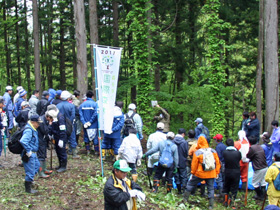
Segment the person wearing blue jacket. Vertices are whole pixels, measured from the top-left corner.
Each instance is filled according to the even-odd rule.
[[[280,128],[278,122],[279,121],[273,120],[271,123],[273,130],[272,134],[270,139],[272,144],[273,144],[274,152],[274,154],[278,152],[280,152]]]
[[[121,101],[117,101],[115,106],[114,107],[114,117],[112,126],[111,133],[104,133],[104,139],[102,142],[102,156],[105,157],[106,151],[106,150],[110,150],[110,153],[115,156],[113,157],[117,160],[118,151],[120,147],[121,143],[121,131],[124,124],[124,115],[122,112],[123,102]]]
[[[245,126],[246,136],[247,138],[251,136],[253,136],[257,138],[257,143],[259,142],[260,132],[260,124],[255,112],[250,112],[249,117],[250,115],[250,119]]]
[[[61,96],[62,103],[61,101],[58,105],[57,103],[57,108],[58,108],[60,113],[66,118],[66,117],[71,121],[72,125],[73,126],[74,126],[75,120],[75,106],[71,103],[68,101],[70,100],[72,95],[70,92],[66,91],[62,91]],[[71,134],[68,138],[67,144],[68,142],[70,147],[69,151],[68,155],[69,154],[73,155],[73,158],[81,158],[76,154],[78,153],[77,148],[77,143],[76,138],[75,129],[73,129]]]
[[[24,149],[22,153],[23,166],[24,166],[26,176],[25,177],[25,191],[28,193],[36,193],[37,191],[32,189],[31,186],[34,179],[35,174],[37,173],[40,166],[39,159],[38,161],[37,153],[39,146],[38,134],[37,129],[42,121],[41,120],[39,116],[40,115],[35,114],[31,116],[30,115],[30,120],[25,127],[25,129],[22,136],[20,140],[20,142]]]
[[[1,157],[2,149],[2,132],[1,131],[4,127],[2,123],[2,119],[1,114],[0,112],[0,140],[1,138],[0,143],[0,155]],[[2,109],[4,104],[4,100],[1,96],[0,101],[0,108]],[[0,163],[0,168],[2,168],[3,167]]]
[[[22,109],[21,105],[23,101],[27,101],[27,91],[23,89],[19,91],[19,97],[16,101],[15,105],[13,106],[15,106],[14,111],[14,116],[16,117],[18,116],[21,109]]]
[[[88,156],[90,153],[90,141],[94,140],[93,141],[94,148],[97,153],[99,151],[98,144],[98,134],[97,136],[98,129],[98,125],[97,110],[98,106],[97,104],[93,99],[94,95],[92,91],[88,91],[86,94],[86,101],[85,101],[80,105],[79,109],[80,119],[83,125],[84,129],[84,138],[85,146]],[[93,139],[89,139],[88,132],[87,133],[88,128],[94,134],[90,136]]]
[[[178,194],[183,194],[182,189],[184,190],[187,184],[188,179],[187,178],[187,164],[188,152],[189,148],[188,147],[188,143],[184,138],[186,134],[186,130],[184,128],[180,128],[173,141],[177,146],[178,150],[179,163],[178,165],[177,172],[175,175],[175,182],[177,186],[178,192]]]
[[[49,133],[50,139],[54,139],[55,148],[57,155],[59,163],[59,165],[56,169],[58,173],[59,173],[63,172],[67,170],[67,158],[66,145],[67,139],[66,128],[66,124],[64,115],[57,109],[56,109],[55,105],[49,105],[48,108],[49,110],[47,111],[45,115],[46,118],[49,123]],[[49,108],[49,106],[55,106],[50,109]]]
[[[171,167],[167,168],[168,167],[165,167],[159,163],[156,172],[154,176],[153,191],[155,194],[158,190],[159,184],[163,174],[165,171],[166,181],[168,182],[167,187],[167,193],[171,192],[173,180],[172,180],[174,173],[176,175],[179,162],[178,152],[177,145],[172,142],[175,136],[173,132],[168,132],[166,136],[168,138],[165,140],[161,141],[154,147],[153,147],[142,156],[142,160],[143,159],[147,158],[145,157],[151,155],[156,152],[159,152],[161,157],[164,150],[167,146],[168,145],[170,145],[173,159],[173,163]]]
[[[264,150],[266,158],[266,160],[268,167],[272,165],[273,161],[274,148],[273,145],[270,140],[270,136],[268,132],[264,132],[261,136],[262,139],[264,144],[261,145],[261,146]]]
[[[13,111],[13,103],[11,98],[12,92],[13,94],[13,90],[12,86],[7,86],[6,89],[6,91],[4,95],[3,94],[4,104],[4,111],[6,111],[8,120],[7,135],[8,138],[9,136],[9,135],[14,125],[13,124],[13,118],[14,120]]]

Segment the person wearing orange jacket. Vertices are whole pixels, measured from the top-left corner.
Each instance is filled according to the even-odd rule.
[[[186,191],[184,194],[184,202],[188,202],[189,197],[194,188],[198,185],[197,184],[204,180],[206,181],[208,194],[209,202],[209,209],[213,209],[214,201],[214,182],[215,178],[217,178],[220,172],[220,167],[221,167],[219,158],[217,153],[214,149],[210,148],[206,139],[205,134],[204,136],[203,134],[199,136],[197,144],[197,148],[198,150],[194,153],[192,162],[191,167],[191,172],[192,176],[190,180],[189,180],[187,184]],[[212,170],[204,170],[202,164],[203,166],[203,157],[205,153],[210,150],[213,155],[215,161],[215,165],[216,167]]]

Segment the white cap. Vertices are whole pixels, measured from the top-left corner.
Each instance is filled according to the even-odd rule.
[[[48,115],[52,117],[54,121],[57,121],[57,116],[59,112],[57,109],[57,111],[55,110],[51,110],[47,112],[47,116]]]
[[[12,86],[6,86],[6,90],[8,91],[13,90]]]
[[[129,104],[128,109],[135,110],[136,109],[136,105],[134,103],[130,103],[132,104]]]
[[[66,91],[62,91],[60,98],[61,96],[61,100],[66,100],[72,96],[72,94],[68,91],[64,90]]]
[[[29,103],[27,101],[23,101],[21,104],[21,107],[28,106],[29,106]]]
[[[169,138],[173,139],[175,136],[176,135],[172,132],[168,132],[166,135],[167,138]]]
[[[160,129],[164,129],[164,124],[162,122],[158,122],[157,124],[157,128]]]

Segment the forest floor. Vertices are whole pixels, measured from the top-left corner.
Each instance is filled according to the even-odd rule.
[[[4,166],[0,171],[0,210],[25,210],[29,209],[40,210],[64,210],[89,209],[104,210],[104,205],[103,188],[107,179],[111,174],[113,161],[109,157],[104,162],[104,177],[101,177],[99,157],[92,154],[86,155],[85,150],[80,148],[80,159],[73,159],[68,155],[68,170],[63,173],[54,172],[49,179],[42,179],[35,175],[35,185],[38,192],[35,196],[25,193],[24,184],[24,178],[25,176],[23,167],[17,166],[20,159],[19,155],[15,155],[7,151],[7,156],[5,157],[3,150],[0,160],[0,164]],[[139,177],[137,182],[142,188],[147,197],[146,201],[137,204],[139,210],[151,210],[168,209],[172,210],[189,209],[199,210],[200,209],[208,209],[208,199],[201,197],[198,189],[195,196],[190,196],[190,204],[184,204],[182,195],[178,195],[175,188],[171,194],[166,194],[166,187],[160,187],[158,194],[153,194],[149,188],[148,183],[148,178],[144,175],[145,167],[144,161],[142,161],[142,166],[138,169]],[[248,205],[244,208],[244,193],[238,193],[237,205],[238,209],[261,209],[262,201],[255,201],[252,197],[255,192],[249,192],[248,199]],[[215,209],[227,209],[221,205],[222,198],[215,199]],[[57,166],[57,157],[53,149],[53,167]],[[48,165],[50,167],[50,158],[47,159]],[[50,157],[50,150],[48,150],[48,157]]]

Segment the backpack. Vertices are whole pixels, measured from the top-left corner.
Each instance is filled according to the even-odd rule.
[[[204,134],[205,135],[208,142],[209,144],[210,140],[210,137],[209,130],[207,129],[208,128],[203,125],[201,129],[202,130],[202,134]]]
[[[66,133],[68,137],[70,137],[72,133],[73,129],[73,126],[71,120],[67,117],[65,115],[65,119]]]
[[[276,190],[280,191],[280,170],[275,164],[275,167],[279,170],[278,174],[276,178],[273,182],[274,186]]]
[[[22,137],[24,130],[29,129],[33,130],[29,127],[25,127],[21,129],[16,131],[9,139],[8,142],[8,147],[11,153],[12,152],[14,154],[21,154],[24,148],[23,147],[20,142],[20,140]],[[33,136],[33,131],[32,132],[32,138]]]
[[[128,114],[125,115],[126,117],[124,124],[123,134],[126,136],[129,136],[129,129],[134,128],[135,128],[135,123],[133,119],[133,118],[135,114],[134,112],[129,118]]]
[[[166,141],[165,144],[165,148],[164,148],[159,160],[159,163],[165,168],[170,168],[172,166],[173,162],[173,158],[172,154],[171,147],[173,144],[172,142],[171,144]]]
[[[202,151],[203,155],[203,160],[202,167],[204,171],[211,171],[215,169],[216,168],[215,159],[213,154],[211,150],[213,149],[210,148],[204,148],[199,150]]]

